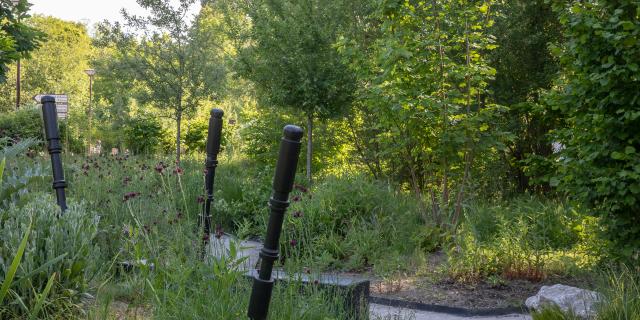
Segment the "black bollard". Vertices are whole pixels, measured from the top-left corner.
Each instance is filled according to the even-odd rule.
[[[300,141],[303,135],[302,128],[295,126],[289,125],[284,128],[284,136],[281,141],[278,161],[277,163],[275,176],[273,182],[273,192],[269,202],[270,211],[270,216],[264,245],[260,253],[261,260],[262,259],[258,276],[254,278],[253,287],[248,310],[248,317],[253,320],[265,320],[267,317],[274,281],[271,277],[274,263],[279,257],[279,241],[285,212],[289,204],[289,195],[293,188],[297,164],[301,147]]]
[[[48,143],[48,149],[51,159],[53,175],[53,187],[56,191],[57,203],[59,205],[63,212],[67,209],[65,189],[67,185],[64,179],[64,175],[61,157],[62,147],[60,141],[60,137],[58,128],[57,113],[55,98],[51,96],[45,96],[41,98],[43,116],[45,136]]]
[[[214,192],[213,188],[215,176],[215,171],[218,164],[217,158],[220,148],[223,122],[222,119],[224,112],[219,109],[212,109],[210,113],[211,115],[209,122],[208,134],[206,148],[207,155],[205,165],[205,187],[206,197],[200,221],[204,224],[203,244],[202,257],[204,257],[204,253],[210,236],[212,219],[211,218],[211,205],[214,199]]]

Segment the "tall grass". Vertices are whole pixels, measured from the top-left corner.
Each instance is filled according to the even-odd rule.
[[[607,273],[605,284],[601,286],[600,292],[604,295],[604,300],[597,306],[598,314],[597,318],[603,320],[636,320],[640,319],[640,276],[637,269],[634,271],[628,267],[624,267],[618,271],[611,271]]]
[[[596,239],[597,220],[579,212],[574,207],[558,201],[538,199],[530,197],[512,200],[508,203],[470,206],[465,212],[465,219],[459,229],[454,242],[449,251],[448,271],[451,276],[462,281],[477,281],[489,276],[497,275],[512,279],[525,279],[533,281],[540,281],[551,275],[565,275],[573,271],[593,269],[597,266],[603,244]]]

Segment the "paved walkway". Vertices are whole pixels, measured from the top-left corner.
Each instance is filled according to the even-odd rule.
[[[492,317],[467,317],[455,316],[447,314],[398,308],[375,304],[370,304],[370,316],[371,320],[463,320],[467,319],[486,320],[530,320],[531,316],[518,314]]]

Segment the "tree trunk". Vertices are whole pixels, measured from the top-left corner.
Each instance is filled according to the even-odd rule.
[[[181,124],[182,112],[179,110],[176,115],[176,124],[177,128],[176,139],[176,166],[180,166],[181,148],[181,144],[180,140],[181,136]]]
[[[313,146],[312,137],[313,123],[313,119],[312,115],[308,115],[307,120],[307,152],[306,159],[307,157],[306,166],[306,175],[307,179],[310,184],[312,183],[312,164]]]

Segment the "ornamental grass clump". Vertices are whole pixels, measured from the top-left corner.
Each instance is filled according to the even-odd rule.
[[[38,194],[24,206],[13,205],[0,211],[0,279],[5,279],[10,272],[11,265],[18,252],[25,234],[29,233],[24,251],[12,281],[9,285],[8,292],[0,306],[0,319],[20,319],[31,317],[34,310],[39,310],[37,318],[54,317],[61,314],[68,315],[82,312],[81,302],[89,288],[89,281],[96,272],[92,257],[98,253],[93,241],[97,233],[98,217],[86,210],[83,204],[71,204],[63,215],[53,199],[50,195]]]

